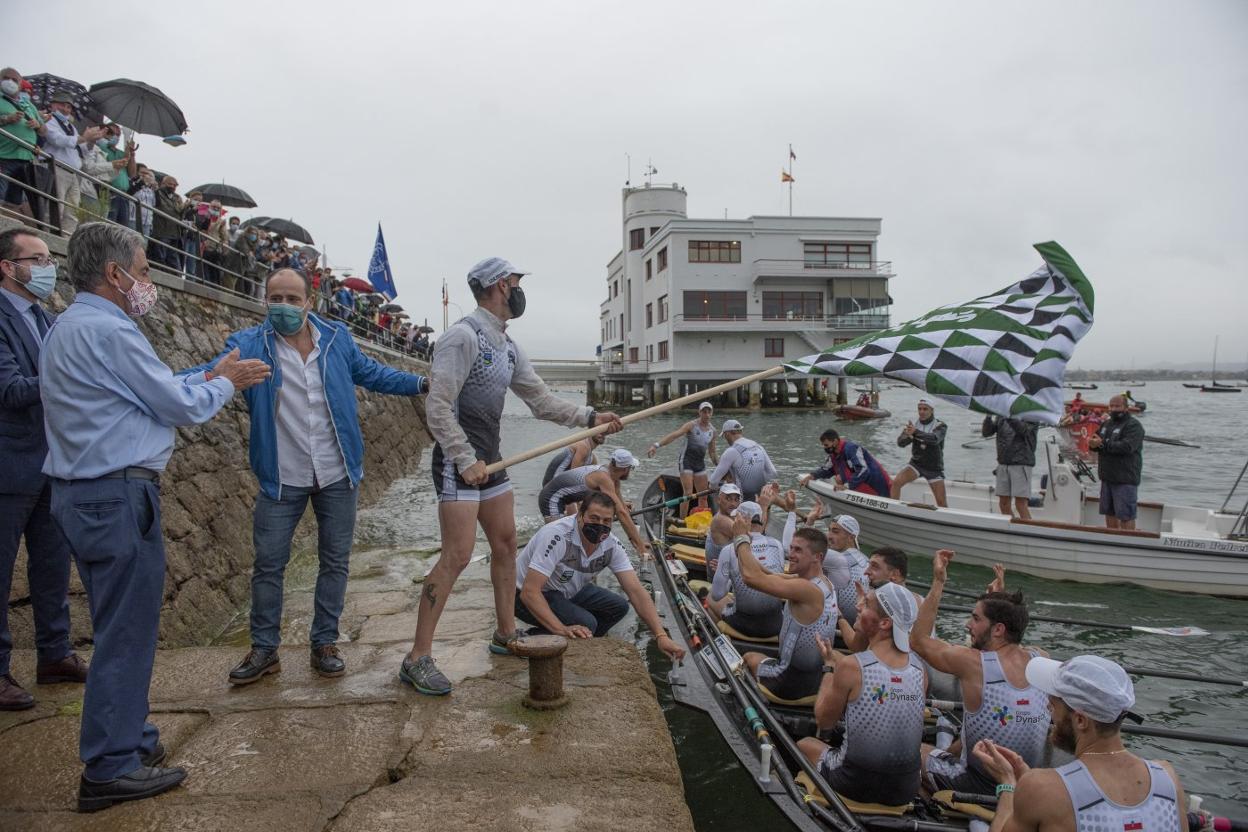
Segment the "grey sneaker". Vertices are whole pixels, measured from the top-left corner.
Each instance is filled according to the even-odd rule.
[[[504,634],[497,630],[495,630],[490,641],[488,643],[488,648],[490,652],[498,655],[514,655],[512,648],[519,635],[515,630],[509,634]]]
[[[438,696],[449,694],[453,688],[448,678],[437,668],[432,657],[427,655],[412,661],[409,656],[403,659],[398,676],[400,680],[412,685],[417,691],[425,695]]]

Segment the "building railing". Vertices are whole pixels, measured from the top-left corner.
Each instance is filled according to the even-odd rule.
[[[619,375],[636,375],[648,373],[651,362],[641,359],[630,361],[626,358],[606,357],[600,357],[599,362],[600,374],[604,376]]]
[[[790,259],[758,259],[753,261],[753,274],[755,279],[766,277],[808,277],[826,275],[833,276],[876,277],[894,277],[892,261],[814,261]]]
[[[889,326],[890,314],[861,313],[844,315],[775,315],[754,313],[736,315],[716,316],[679,314],[671,316],[674,328],[702,328],[722,330],[737,328],[744,328],[757,331],[775,328],[791,329],[880,329]]]

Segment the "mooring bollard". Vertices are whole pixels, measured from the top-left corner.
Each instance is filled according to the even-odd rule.
[[[537,635],[518,638],[513,647],[514,654],[529,659],[529,693],[523,698],[523,704],[531,709],[548,710],[559,708],[568,702],[563,690],[562,657],[569,643],[565,637],[553,635]]]

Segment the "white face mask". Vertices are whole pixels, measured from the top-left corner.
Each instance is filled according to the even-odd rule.
[[[7,78],[0,81],[0,92],[2,92],[8,96],[13,96],[17,95],[20,89],[19,83],[11,79]]]
[[[140,282],[122,268],[121,272],[132,280],[131,287],[123,291],[129,306],[129,314],[133,317],[141,317],[149,312],[156,305],[157,297],[157,288],[155,284]]]

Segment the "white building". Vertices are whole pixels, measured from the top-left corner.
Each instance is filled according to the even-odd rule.
[[[622,248],[608,264],[607,298],[601,305],[600,375],[608,397],[628,399],[639,386],[647,400],[663,400],[811,354],[889,325],[891,263],[882,260],[878,248],[880,218],[756,216],[741,220],[687,218],[687,193],[678,184],[623,189]],[[750,391],[751,404],[757,404],[758,387]]]

